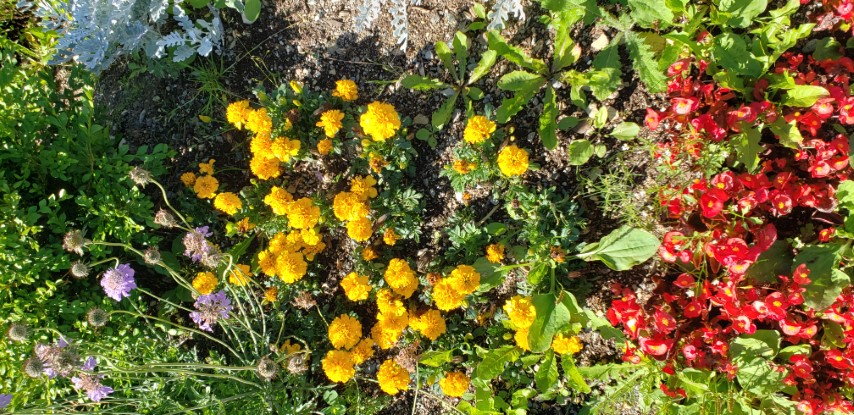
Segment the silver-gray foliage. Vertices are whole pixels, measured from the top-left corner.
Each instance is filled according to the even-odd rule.
[[[521,1],[522,0],[495,0],[495,1],[487,15],[487,17],[490,21],[487,27],[490,30],[500,30],[504,29],[506,23],[511,15],[518,20],[524,20],[525,16]]]
[[[74,61],[97,73],[105,69],[121,56],[142,49],[149,58],[161,58],[170,54],[175,62],[187,60],[196,54],[207,56],[220,46],[223,31],[218,9],[210,8],[212,17],[209,21],[190,19],[181,6],[182,0],[64,0],[58,1],[46,0],[22,1],[17,5],[21,8],[35,8],[35,14],[40,18],[45,29],[55,31],[58,36],[57,50],[50,63],[55,64]],[[169,8],[173,11],[171,17],[177,24],[177,29],[163,36],[162,29],[169,21]]]

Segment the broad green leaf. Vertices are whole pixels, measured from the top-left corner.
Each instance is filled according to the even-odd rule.
[[[744,75],[752,77],[759,77],[763,72],[764,66],[748,49],[748,45],[743,36],[727,32],[717,36],[714,39],[713,54],[719,64],[724,68],[733,72],[738,75]]]
[[[627,141],[634,139],[638,135],[640,131],[640,127],[638,124],[631,122],[622,122],[613,128],[610,135],[620,140]]]
[[[457,60],[458,79],[462,80],[465,76],[465,71],[468,64],[468,49],[469,41],[467,36],[459,31],[455,33],[453,41],[453,51]]]
[[[660,243],[656,237],[647,231],[625,225],[602,238],[599,242],[589,244],[584,247],[577,257],[586,261],[600,260],[609,268],[619,271],[625,271],[645,261],[657,252]]]
[[[455,80],[460,81],[457,77],[457,73],[453,61],[452,53],[446,42],[438,41],[435,45],[435,50],[443,65],[447,70],[451,73]]]
[[[825,320],[821,322],[822,331],[821,346],[824,348],[845,348],[847,345],[845,339],[846,338],[845,329],[841,324],[829,320]]]
[[[568,148],[569,158],[569,164],[572,165],[577,166],[585,164],[593,156],[594,152],[592,143],[589,140],[583,139],[581,140],[576,140],[570,143]]]
[[[501,89],[515,92],[519,91],[538,90],[541,86],[545,84],[546,79],[542,76],[525,71],[517,70],[506,74],[500,78],[497,85]]]
[[[836,193],[836,197],[839,202],[840,208],[846,209],[850,211],[854,211],[854,181],[850,180],[845,180],[838,185]]]
[[[710,390],[709,385],[711,382],[712,372],[705,370],[699,370],[690,368],[686,368],[679,371],[677,375],[682,385],[690,397],[702,396]]]
[[[811,346],[808,344],[800,344],[796,345],[791,345],[784,348],[780,350],[777,357],[783,361],[789,361],[790,357],[796,354],[802,354],[807,355],[811,354]]]
[[[843,48],[841,44],[833,37],[824,37],[826,38],[819,39],[815,41],[815,50],[812,55],[814,59],[821,61],[829,59],[836,60],[843,56],[841,52]]]
[[[719,0],[718,9],[726,20],[720,22],[730,27],[745,28],[751,25],[756,17],[763,13],[767,7],[767,0]]]
[[[608,110],[606,106],[600,106],[597,110],[592,117],[593,126],[597,129],[603,128],[606,124],[608,120]]]
[[[552,151],[557,145],[557,138],[556,134],[557,126],[556,118],[559,112],[557,106],[554,89],[548,84],[544,96],[543,109],[539,119],[539,132],[540,138],[545,148]]]
[[[575,127],[580,122],[580,118],[568,116],[563,118],[558,122],[557,126],[559,130],[565,131]]]
[[[505,273],[499,270],[498,264],[493,264],[484,257],[478,257],[472,265],[481,276],[479,291],[487,291],[501,284]]]
[[[787,91],[782,103],[787,106],[796,107],[810,107],[815,104],[818,99],[829,96],[829,91],[823,87],[810,85],[796,85],[795,87]]]
[[[583,17],[584,11],[579,8],[568,8],[554,14],[552,21],[555,28],[554,57],[552,64],[552,72],[558,72],[563,69],[574,63],[580,58],[581,50],[570,37],[569,33],[572,25],[579,21]]]
[[[822,312],[833,303],[844,287],[850,283],[848,275],[837,269],[844,246],[840,244],[824,244],[820,245],[806,245],[794,259],[792,267],[792,272],[798,265],[805,264],[810,271],[809,277],[812,282],[805,287],[807,291],[803,293],[805,305]]]
[[[469,79],[467,84],[470,85],[476,82],[488,73],[495,63],[498,55],[496,51],[492,50],[486,50],[481,56],[480,60],[476,66],[472,71]]]
[[[506,366],[510,363],[517,360],[521,356],[522,350],[512,345],[505,345],[493,350],[491,350],[484,355],[483,359],[478,365],[474,373],[474,377],[485,381],[489,381],[500,375],[504,371]]]
[[[545,393],[558,381],[558,372],[556,358],[552,350],[548,350],[543,356],[538,369],[535,375],[535,380],[537,388],[541,393]]]
[[[789,148],[798,149],[800,144],[804,139],[797,127],[795,119],[791,123],[787,123],[782,117],[778,117],[774,122],[769,125],[772,132],[778,137],[781,144]]]
[[[500,222],[494,222],[487,224],[485,228],[487,232],[491,235],[495,236],[499,236],[504,233],[508,230],[506,225]]]
[[[671,26],[674,16],[672,12],[664,0],[628,0],[627,3],[631,10],[631,15],[634,21],[640,26],[647,29],[651,28],[666,27]]]
[[[543,74],[547,72],[546,64],[542,60],[529,57],[519,48],[509,45],[503,37],[495,31],[489,31],[487,34],[489,48],[513,63],[519,66],[533,71],[537,73]]]
[[[417,75],[409,75],[401,81],[401,85],[406,88],[423,91],[437,89],[442,89],[450,87],[443,82],[428,77],[424,77]]]
[[[431,117],[431,123],[434,128],[438,130],[444,127],[450,119],[460,92],[455,92],[454,95],[446,99],[442,106],[433,113]]]
[[[777,276],[790,273],[793,256],[791,246],[784,240],[778,240],[773,243],[769,249],[760,254],[755,263],[749,267],[746,276],[753,280],[760,282],[773,282],[777,280]]]
[[[420,357],[418,363],[427,366],[434,367],[438,367],[445,363],[450,362],[453,357],[453,350],[446,350],[442,351],[428,351],[423,353]]]
[[[761,358],[757,358],[738,368],[737,379],[742,388],[758,396],[764,396],[778,391],[784,388],[783,381],[787,373],[774,370],[767,361]]]
[[[247,21],[251,23],[256,21],[260,15],[261,7],[261,0],[245,0],[243,14]]]
[[[575,364],[573,357],[569,355],[565,355],[561,357],[564,374],[568,384],[574,389],[582,393],[590,393],[591,389],[579,371]]]
[[[529,335],[528,339],[531,352],[536,353],[544,352],[550,348],[553,336],[560,329],[570,323],[570,315],[569,311],[563,303],[556,303],[557,299],[553,294],[538,294],[533,296],[532,301],[536,311],[536,316],[534,321],[529,330]]]
[[[515,93],[512,97],[503,99],[501,105],[496,111],[496,121],[502,124],[508,122],[510,118],[523,109],[531,100],[541,85],[545,84],[544,78],[541,83],[534,89],[521,90]]]
[[[738,336],[730,342],[729,354],[731,359],[735,361],[746,362],[758,357],[762,357],[767,359],[771,359],[779,352],[781,343],[780,333],[775,330],[758,330],[754,333],[749,335],[745,334]]]
[[[530,284],[535,285],[543,280],[550,270],[550,268],[547,262],[539,262],[531,267],[527,275],[527,279]]]
[[[734,143],[739,156],[739,160],[749,172],[754,172],[759,166],[759,154],[764,148],[760,145],[761,135],[759,130],[742,122],[742,132],[735,138]]]
[[[639,78],[643,81],[649,91],[653,93],[663,92],[666,88],[666,78],[662,72],[658,69],[658,64],[649,46],[638,36],[627,32],[625,35],[626,45],[635,70],[638,74]]]

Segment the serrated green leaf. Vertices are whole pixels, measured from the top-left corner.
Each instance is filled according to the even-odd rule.
[[[522,71],[514,71],[502,77],[499,81],[499,88],[514,91],[516,92],[512,97],[503,99],[501,105],[496,111],[496,120],[502,124],[508,122],[510,118],[520,111],[533,97],[546,82],[545,78]]]
[[[521,353],[521,349],[511,345],[505,345],[493,350],[491,350],[484,355],[483,359],[478,365],[474,373],[474,377],[488,382],[502,373],[507,365],[520,357]]]
[[[637,71],[638,75],[647,87],[649,91],[654,93],[663,92],[666,88],[666,78],[662,72],[658,69],[658,65],[652,52],[649,47],[642,39],[628,32],[625,35],[627,49],[632,60],[634,69]]]
[[[601,101],[606,99],[618,89],[621,83],[621,64],[619,54],[617,38],[606,47],[599,52],[594,59],[592,65],[596,70],[588,71],[588,83],[594,96]]]
[[[638,25],[644,28],[648,28],[667,27],[671,25],[674,17],[672,12],[664,0],[628,0],[627,3],[631,10],[631,16]]]
[[[748,45],[744,36],[738,35],[731,33],[724,33],[714,38],[714,44],[712,50],[718,64],[724,68],[733,72],[738,75],[743,75],[753,77],[758,77],[763,74],[764,67],[763,63],[756,59],[756,56],[748,50]]]
[[[453,350],[446,350],[442,351],[428,351],[423,353],[420,357],[418,363],[422,365],[433,367],[438,367],[445,363],[450,362],[453,357]]]
[[[503,37],[495,31],[490,31],[486,33],[490,49],[495,51],[506,59],[519,66],[541,74],[546,73],[547,69],[546,65],[542,60],[529,57],[519,48],[509,45]]]
[[[640,127],[638,124],[631,122],[623,122],[614,127],[615,128],[611,131],[610,135],[620,140],[625,141],[629,141],[634,139],[638,135],[640,131]]]
[[[570,315],[569,311],[563,303],[556,303],[557,299],[554,294],[538,294],[533,296],[532,301],[536,311],[536,317],[529,329],[529,335],[528,339],[531,352],[536,353],[540,353],[544,352],[550,348],[554,334],[562,328],[570,323]]]
[[[535,380],[537,388],[540,392],[545,393],[553,386],[556,384],[558,377],[558,372],[556,359],[552,350],[548,350],[543,356],[538,369],[535,375]]]
[[[457,60],[457,79],[463,80],[465,76],[465,71],[468,64],[468,47],[469,41],[467,36],[459,31],[455,33],[453,41],[453,51]]]
[[[720,0],[718,7],[721,19],[719,24],[737,28],[745,28],[751,25],[756,17],[763,13],[767,7],[767,0]]]
[[[569,156],[569,165],[578,166],[587,163],[594,153],[593,146],[589,140],[584,139],[580,140],[575,140],[569,144],[568,150]]]
[[[657,252],[660,243],[654,235],[645,230],[624,225],[604,237],[599,242],[587,244],[576,257],[586,261],[600,260],[609,268],[619,271],[625,271],[645,261]]]
[[[417,75],[410,75],[401,80],[401,85],[406,88],[423,91],[448,88],[448,85],[436,79],[434,79]]]
[[[431,122],[432,126],[436,129],[440,129],[444,127],[450,119],[451,116],[455,107],[455,104],[459,96],[459,92],[455,92],[453,96],[449,97],[442,105],[442,106],[433,113],[431,117]]]
[[[486,50],[481,56],[481,58],[475,68],[472,70],[471,75],[467,84],[470,85],[477,81],[488,73],[493,66],[497,60],[498,53],[493,50]]]
[[[544,97],[543,110],[539,119],[539,132],[540,138],[545,148],[552,151],[557,145],[557,138],[556,134],[557,126],[556,118],[558,114],[557,104],[554,90],[549,84],[546,88]]]
[[[565,377],[569,386],[578,391],[586,394],[591,392],[591,389],[575,364],[573,357],[569,355],[565,355],[561,357]]]
[[[539,75],[528,72],[527,71],[517,70],[506,74],[499,79],[497,86],[501,89],[511,91],[538,90],[545,82],[545,78]]]
[[[558,72],[577,61],[581,55],[581,50],[570,37],[569,33],[572,25],[579,21],[583,17],[584,13],[583,9],[579,8],[567,8],[555,13],[552,22],[555,28],[555,37],[554,52],[555,56],[552,65],[552,72]]]
[[[811,85],[796,85],[791,89],[787,90],[782,102],[783,105],[794,107],[810,107],[815,104],[818,99],[829,96],[829,91],[823,87]]]

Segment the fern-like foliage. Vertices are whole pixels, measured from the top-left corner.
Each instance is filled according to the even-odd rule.
[[[505,28],[506,23],[511,15],[518,20],[524,20],[525,16],[521,1],[522,0],[495,0],[495,1],[486,17],[491,21],[487,26],[488,30],[501,30]]]

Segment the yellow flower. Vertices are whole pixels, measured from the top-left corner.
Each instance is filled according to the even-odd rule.
[[[321,241],[314,245],[310,246],[304,246],[302,251],[305,259],[309,261],[313,261],[316,255],[323,251],[327,245]]]
[[[452,168],[458,173],[463,175],[467,174],[476,168],[476,164],[465,160],[459,159],[454,161]]]
[[[254,136],[250,142],[250,151],[254,154],[252,155],[270,157],[268,156],[272,151],[272,141],[269,135],[258,134]]]
[[[526,351],[531,351],[528,338],[529,332],[528,328],[523,329],[517,330],[514,336],[514,339],[518,347]]]
[[[260,268],[263,273],[269,276],[275,276],[277,272],[276,265],[278,254],[275,253],[268,250],[259,252],[258,257],[258,263]]]
[[[383,239],[384,243],[391,246],[395,245],[397,241],[400,237],[395,231],[395,230],[391,228],[387,228],[384,232]]]
[[[401,295],[405,298],[409,298],[417,288],[418,284],[418,280],[409,265],[405,260],[395,258],[390,261],[384,275],[385,280],[395,293]]]
[[[387,166],[389,163],[380,156],[372,152],[369,156],[369,164],[371,168],[375,173],[380,174],[385,166]]]
[[[239,130],[241,129],[246,122],[249,112],[253,110],[249,106],[249,100],[242,100],[229,104],[226,110],[227,121],[233,125]]]
[[[572,336],[568,337],[563,334],[559,334],[554,337],[552,343],[552,348],[556,353],[561,354],[573,354],[577,353],[583,349],[583,346],[580,340],[577,336]]]
[[[362,325],[357,319],[345,314],[342,314],[334,319],[330,324],[328,328],[328,336],[333,347],[340,349],[352,349],[359,341],[362,335]]]
[[[199,168],[199,172],[202,174],[209,175],[213,175],[214,174],[214,170],[213,166],[215,162],[215,159],[208,159],[210,160],[206,163],[200,163],[198,164]]]
[[[209,272],[199,272],[193,280],[192,283],[193,288],[197,290],[201,295],[207,295],[213,292],[218,284],[218,279],[213,273]]]
[[[278,177],[281,173],[280,161],[274,157],[269,157],[263,154],[259,154],[250,159],[250,169],[259,179],[264,180]]]
[[[353,301],[359,301],[367,299],[371,290],[368,277],[366,276],[361,276],[354,272],[350,272],[340,283],[340,285],[344,291],[347,298]]]
[[[327,155],[332,151],[333,147],[333,143],[331,139],[326,138],[326,139],[319,140],[316,147],[318,152],[322,155]]]
[[[378,371],[377,375],[377,379],[382,390],[390,395],[394,395],[399,392],[407,390],[410,382],[410,376],[408,372],[394,361],[390,359],[383,362]]]
[[[447,279],[450,281],[454,288],[460,291],[465,295],[470,294],[477,290],[480,284],[480,275],[473,266],[465,265],[460,265],[452,271]]]
[[[304,229],[316,226],[320,218],[320,208],[314,205],[311,199],[306,198],[302,198],[290,204],[287,214],[288,222],[291,227],[297,229]]]
[[[370,237],[372,233],[372,223],[369,219],[365,218],[360,218],[349,222],[347,225],[348,236],[355,241],[360,242],[367,241]]]
[[[250,280],[251,274],[250,266],[243,264],[237,264],[231,271],[229,274],[229,282],[234,285],[239,286],[244,286],[248,284]]]
[[[375,343],[370,337],[366,337],[359,342],[352,351],[353,359],[356,364],[360,364],[366,361],[372,357],[374,353],[373,347]]]
[[[255,228],[255,224],[251,223],[251,222],[248,217],[245,217],[239,221],[235,224],[238,232],[241,233],[246,233],[251,230]]]
[[[274,156],[281,162],[286,163],[290,161],[290,159],[298,154],[301,147],[301,142],[298,140],[292,140],[280,137],[273,142],[271,146],[271,150]]]
[[[462,397],[464,393],[468,390],[470,383],[470,378],[461,372],[450,372],[445,374],[445,377],[438,382],[442,391],[446,396],[455,397]]]
[[[300,233],[303,242],[308,246],[314,246],[320,243],[321,239],[321,236],[317,229],[318,228],[310,228],[308,229],[301,229]]]
[[[499,152],[497,160],[498,166],[502,174],[506,176],[511,176],[522,175],[527,171],[529,162],[528,157],[528,152],[514,145],[508,145]]]
[[[287,252],[277,256],[276,261],[276,273],[283,282],[288,283],[293,283],[301,279],[305,274],[307,270],[307,263],[305,262],[301,253],[289,253]]]
[[[242,203],[240,199],[236,194],[229,192],[224,192],[217,195],[214,200],[214,207],[220,210],[229,215],[233,215],[239,211],[242,207]]]
[[[333,382],[344,383],[350,380],[355,374],[354,362],[352,354],[348,352],[339,350],[330,350],[322,361],[322,367],[327,377]]]
[[[432,341],[435,341],[438,337],[446,332],[446,323],[439,310],[432,309],[414,318],[410,318],[410,326]]]
[[[365,134],[370,136],[375,141],[384,141],[394,136],[401,126],[401,123],[398,114],[395,109],[391,104],[376,101],[369,104],[365,113],[360,116],[360,125]]]
[[[280,232],[274,235],[274,236],[270,241],[267,250],[276,255],[286,252],[294,252],[298,250],[302,247],[302,237],[297,231],[293,231],[287,234],[285,234]]]
[[[329,110],[322,113],[320,119],[316,124],[317,127],[322,127],[326,136],[330,138],[334,137],[343,126],[342,121],[344,117],[344,113],[342,111],[335,109]]]
[[[461,306],[466,295],[455,288],[452,281],[446,278],[437,282],[433,287],[432,296],[434,303],[438,309],[445,311],[452,310]]]
[[[290,355],[298,352],[302,349],[300,343],[293,343],[288,339],[286,339],[279,348],[279,352],[286,355]]]
[[[350,191],[354,194],[358,196],[360,200],[366,201],[368,199],[377,197],[378,193],[375,187],[377,183],[376,179],[370,175],[365,176],[355,176],[350,183]]]
[[[218,189],[219,183],[217,179],[212,176],[206,175],[200,177],[196,179],[193,189],[199,198],[205,198],[210,199],[214,197]]]
[[[303,90],[303,86],[301,82],[294,80],[290,80],[289,84],[292,89],[297,95],[301,94]]]
[[[463,136],[465,141],[471,144],[479,144],[487,140],[496,129],[496,124],[492,121],[485,117],[480,115],[475,115],[469,119],[465,128]]]
[[[264,293],[264,300],[268,302],[274,302],[277,300],[278,294],[278,288],[274,286],[266,289]]]
[[[375,341],[377,346],[384,350],[394,347],[399,339],[404,329],[398,328],[398,321],[407,322],[406,317],[394,317],[379,321],[372,327],[371,334],[371,338]]]
[[[517,295],[507,300],[503,308],[507,314],[511,322],[516,329],[526,329],[531,326],[536,316],[536,311],[530,297],[524,297],[520,295]]]
[[[505,247],[503,244],[498,243],[494,244],[487,245],[486,252],[486,256],[487,260],[493,263],[500,263],[504,259],[504,255]]]
[[[373,260],[377,258],[378,256],[374,249],[369,246],[364,248],[362,252],[362,256],[363,260],[368,262]]]
[[[353,193],[344,191],[337,194],[333,201],[333,211],[336,217],[342,221],[350,221],[367,217],[369,213],[369,209],[366,203]]]
[[[405,315],[407,312],[400,298],[395,295],[392,291],[386,288],[383,288],[377,291],[377,305],[379,312],[387,317],[393,316],[394,317]]]
[[[340,98],[344,101],[349,102],[353,101],[358,99],[358,89],[356,84],[354,81],[346,79],[336,81],[336,89],[333,91],[332,96]]]
[[[180,177],[181,182],[186,186],[191,188],[194,184],[196,180],[196,175],[192,172],[184,172]]]
[[[257,134],[270,134],[272,130],[272,121],[267,112],[266,108],[262,108],[248,112],[245,125],[247,129]]]
[[[271,189],[269,194],[265,196],[263,201],[266,205],[270,206],[274,214],[279,215],[286,215],[288,211],[288,208],[293,200],[293,196],[286,190],[280,187],[274,186]]]

